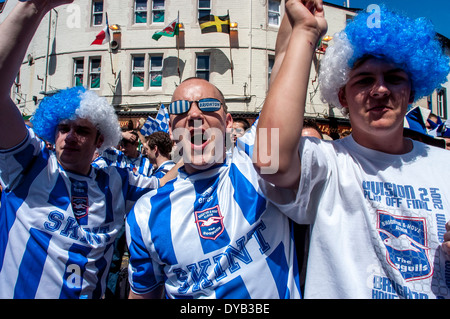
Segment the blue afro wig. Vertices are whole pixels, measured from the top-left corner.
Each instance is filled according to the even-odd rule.
[[[389,10],[382,4],[379,12],[360,12],[347,26],[344,30],[334,36],[333,43],[328,49],[321,63],[321,68],[319,74],[319,82],[323,100],[336,107],[342,108],[338,96],[339,91],[347,83],[350,72],[356,61],[366,56],[382,57],[399,65],[410,77],[416,101],[423,97],[431,94],[434,90],[447,81],[447,76],[450,70],[450,58],[444,54],[442,46],[437,39],[432,23],[424,18],[412,19]]]
[[[61,121],[66,119],[73,120],[77,118],[83,118],[89,120],[100,132],[104,137],[104,141],[100,151],[112,146],[116,146],[120,140],[121,134],[119,123],[113,107],[108,103],[104,97],[100,97],[92,91],[87,90],[83,87],[79,87],[68,88],[59,92],[53,96],[45,97],[40,103],[31,120],[34,130],[39,137],[54,144],[55,138],[56,128]]]

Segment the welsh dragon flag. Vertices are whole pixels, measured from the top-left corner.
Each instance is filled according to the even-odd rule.
[[[158,41],[162,35],[163,36],[172,37],[179,34],[179,25],[178,18],[177,18],[162,30],[160,31],[155,32],[152,37],[154,40]]]

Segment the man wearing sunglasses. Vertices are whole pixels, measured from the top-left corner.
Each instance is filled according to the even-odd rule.
[[[175,91],[173,95],[171,104],[169,105],[170,125],[172,138],[177,144],[178,149],[183,157],[186,171],[191,174],[198,170],[203,170],[213,166],[217,163],[223,162],[225,158],[226,131],[231,129],[232,125],[232,117],[227,111],[223,94],[214,86],[205,81],[198,79],[192,78],[184,81]]]
[[[183,156],[184,168],[179,169],[179,177],[157,191],[152,191],[138,201],[127,218],[127,237],[130,254],[129,279],[131,286],[130,298],[160,298],[164,295],[169,298],[300,298],[297,263],[291,233],[291,224],[286,216],[269,204],[261,192],[251,158],[244,152],[236,148],[226,151],[226,133],[231,131],[233,120],[227,109],[223,94],[212,84],[200,78],[190,78],[181,83],[175,91],[169,108],[170,118],[170,132]]]

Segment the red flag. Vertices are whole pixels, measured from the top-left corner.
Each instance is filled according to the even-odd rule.
[[[96,39],[90,44],[93,45],[101,45],[109,42],[110,40],[110,34],[109,29],[108,20],[106,17],[106,25],[104,29],[98,34],[97,33]]]

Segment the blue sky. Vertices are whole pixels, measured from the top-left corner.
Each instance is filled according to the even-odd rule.
[[[372,0],[348,0],[350,3],[350,7],[357,8],[366,9],[368,5],[385,3],[389,8],[402,11],[407,15],[413,18],[422,17],[426,17],[432,21],[437,32],[449,38],[450,38],[450,0]],[[326,2],[340,5],[342,6],[346,0],[324,0]]]

